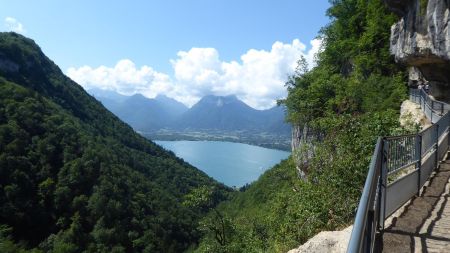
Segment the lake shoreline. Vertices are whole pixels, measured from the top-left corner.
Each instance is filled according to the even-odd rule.
[[[139,133],[146,138],[152,141],[216,141],[236,143],[246,144],[270,149],[279,150],[287,152],[291,152],[290,141],[288,144],[285,139],[283,142],[276,140],[263,138],[258,140],[253,140],[257,138],[252,137],[247,139],[238,138],[234,136],[200,136],[180,134],[175,135],[169,134],[171,135],[160,135],[162,134],[155,135],[143,133]]]
[[[201,140],[199,141],[195,140],[168,141],[154,140],[155,143],[170,151],[187,162],[201,170],[216,180],[230,187],[234,187],[238,188],[251,183],[259,178],[259,176],[272,167],[290,156],[290,152],[253,145],[245,143],[219,141]]]

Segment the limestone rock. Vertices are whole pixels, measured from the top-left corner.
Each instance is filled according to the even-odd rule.
[[[295,249],[288,251],[288,253],[344,253],[346,252],[353,226],[350,226],[341,231],[325,231],[321,232],[306,242],[306,243]]]
[[[424,79],[422,74],[418,68],[414,66],[412,66],[408,69],[409,71],[409,77],[408,75],[409,82],[409,86],[412,87],[416,87],[419,85],[423,85],[427,82]]]
[[[302,125],[298,124],[292,126],[292,135],[291,144],[292,156],[295,162],[299,178],[307,180],[308,173],[308,169],[310,161],[314,156],[315,152],[315,142],[322,140],[322,135],[312,129],[306,124]]]
[[[431,125],[431,123],[423,112],[419,105],[409,100],[405,100],[402,104],[401,106],[400,115],[400,125],[411,131],[417,130],[424,129]],[[416,128],[420,128],[421,129],[416,129]]]
[[[391,27],[390,49],[397,62],[416,67],[431,86],[431,94],[438,99],[446,101],[450,101],[450,32],[448,26],[450,22],[450,16],[449,9],[450,1],[446,0],[384,0],[388,5],[396,14],[401,16],[401,19]]]

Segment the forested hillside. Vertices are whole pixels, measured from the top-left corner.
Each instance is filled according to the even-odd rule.
[[[305,61],[300,58],[298,72],[287,81],[288,97],[280,102],[288,107],[288,120],[294,125],[305,125],[317,132],[322,133],[323,137],[316,142],[295,151],[293,156],[301,156],[313,151],[313,155],[306,164],[300,164],[298,168],[307,174],[302,180],[292,159],[286,160],[261,176],[259,180],[247,187],[231,200],[223,203],[202,221],[202,229],[205,234],[197,250],[199,252],[284,252],[301,244],[315,234],[323,230],[336,230],[350,224],[362,190],[369,163],[377,136],[399,133],[398,117],[400,104],[406,97],[406,74],[402,67],[395,64],[389,53],[390,27],[396,19],[379,0],[334,0],[327,13],[331,20],[330,24],[321,30],[320,37],[323,41],[323,50],[317,57],[317,66],[310,71],[305,65]]]
[[[198,240],[200,234],[197,228],[198,221],[208,209],[227,197],[230,190],[162,148],[140,136],[85,92],[82,87],[67,78],[54,63],[45,56],[33,41],[15,33],[0,33],[0,252],[24,252],[29,250],[35,252],[182,252]],[[191,196],[201,189],[207,189],[211,201],[201,207],[188,205]]]

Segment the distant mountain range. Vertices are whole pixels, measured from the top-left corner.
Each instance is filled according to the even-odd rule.
[[[160,95],[153,99],[147,98],[140,94],[136,94],[131,96],[124,96],[113,91],[109,91],[98,89],[91,89],[87,91],[103,104],[108,109],[121,119],[138,131],[149,132],[168,127],[169,126],[188,109],[185,105],[173,99]]]
[[[161,95],[153,99],[147,98],[140,94],[129,96],[121,95],[115,92],[98,89],[92,89],[87,91],[103,104],[103,105],[136,130],[144,133],[157,131],[162,129],[185,132],[188,131],[214,131],[229,132],[244,131],[254,134],[265,133],[290,136],[290,125],[284,122],[284,107],[276,107],[266,110],[257,110],[249,106],[235,96],[217,96],[209,95],[204,97],[198,102],[190,108],[179,102],[171,98]]]

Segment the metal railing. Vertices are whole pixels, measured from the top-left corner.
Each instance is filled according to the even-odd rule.
[[[410,92],[410,99],[419,104],[423,110],[434,124],[430,127],[416,134],[385,137],[379,137],[372,157],[363,192],[359,204],[350,240],[347,249],[347,253],[366,252],[373,252],[375,248],[376,233],[384,229],[384,221],[410,199],[418,193],[440,161],[444,158],[449,148],[449,138],[450,120],[449,105],[429,98],[427,94],[421,90]],[[424,93],[427,98],[422,98]]]
[[[414,89],[410,88],[409,93],[410,100],[420,105],[422,109],[427,117],[432,123],[436,123],[440,118],[441,117],[449,111],[450,111],[450,105],[434,99],[429,96],[428,95],[423,89]]]

